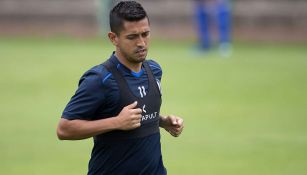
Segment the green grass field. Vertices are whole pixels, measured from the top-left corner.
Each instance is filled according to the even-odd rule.
[[[164,76],[162,81],[163,101],[162,114],[176,114],[185,118],[185,130],[181,137],[175,139],[162,130],[162,145],[164,162],[170,175],[307,175],[307,45],[235,43],[233,55],[229,58],[222,58],[216,53],[201,55],[193,50],[193,45],[189,42],[172,42],[154,41],[152,45],[149,56],[160,63],[164,71]],[[1,105],[0,114],[0,174],[7,175],[67,175],[86,174],[88,161],[92,145],[92,139],[80,141],[58,141],[55,132],[57,123],[66,104],[76,89],[79,78],[89,68],[104,61],[110,55],[113,48],[109,43],[98,40],[54,39],[22,38],[0,38],[0,68],[1,72],[0,87],[0,101]]]

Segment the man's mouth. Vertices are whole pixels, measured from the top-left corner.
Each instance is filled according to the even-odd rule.
[[[136,53],[141,54],[146,52],[146,49],[138,49],[136,52]]]

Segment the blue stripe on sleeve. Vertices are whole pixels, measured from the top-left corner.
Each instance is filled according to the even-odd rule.
[[[102,82],[105,83],[105,81],[113,74],[109,73],[108,73],[105,78],[104,78]]]
[[[160,67],[153,65],[149,64],[149,66],[159,69],[162,69]]]

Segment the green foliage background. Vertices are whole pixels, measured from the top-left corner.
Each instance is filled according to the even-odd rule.
[[[300,175],[307,174],[307,45],[246,43],[234,43],[232,56],[228,58],[221,57],[216,52],[201,54],[194,49],[192,42],[174,41],[153,41],[149,56],[159,62],[163,69],[164,76],[162,81],[163,101],[162,114],[176,114],[183,117],[185,121],[185,130],[181,137],[175,139],[162,130],[162,145],[164,162],[170,175],[202,174],[217,175]],[[69,38],[46,39],[32,38],[0,38],[0,106],[0,174],[48,175],[61,174],[65,175],[86,174],[92,145],[92,139],[80,141],[57,141],[55,130],[63,109],[76,89],[79,78],[88,69],[95,65],[99,64],[109,57],[113,49],[110,43],[97,39],[78,40]]]

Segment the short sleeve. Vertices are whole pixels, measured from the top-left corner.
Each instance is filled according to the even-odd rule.
[[[82,76],[79,82],[79,85],[77,90],[68,103],[63,112],[62,117],[63,118],[71,120],[76,119],[91,120],[95,118],[95,114],[98,108],[104,103],[105,99],[105,93],[103,92],[101,76],[97,72],[93,72],[89,71]]]

